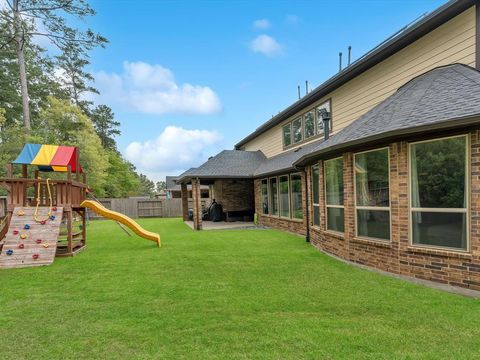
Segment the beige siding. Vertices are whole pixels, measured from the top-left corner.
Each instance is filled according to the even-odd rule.
[[[333,133],[337,132],[392,94],[400,87],[413,78],[435,67],[453,63],[463,63],[475,67],[475,7],[472,7],[461,14],[370,69],[337,89],[313,105],[283,122],[285,123],[320,104],[328,98],[332,98],[332,117]],[[262,150],[267,158],[283,152],[281,130],[283,123],[253,139],[244,146],[244,150]]]

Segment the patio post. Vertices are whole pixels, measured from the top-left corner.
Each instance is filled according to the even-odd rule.
[[[196,179],[192,179],[192,192],[193,208],[194,230],[202,230],[202,217],[201,198],[201,194],[200,181],[197,177]]]
[[[187,184],[185,183],[181,183],[181,191],[182,207],[182,211],[183,221],[187,221],[189,220],[188,215],[188,193]]]

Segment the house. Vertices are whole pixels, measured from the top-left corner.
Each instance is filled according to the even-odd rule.
[[[165,197],[169,199],[176,198],[181,198],[181,186],[176,183],[177,177],[175,176],[166,176],[166,189],[164,190],[165,196]],[[201,188],[201,198],[208,199],[209,197],[209,186],[202,185]],[[191,186],[189,186],[188,189],[188,198],[192,198]]]
[[[181,174],[178,179],[185,205],[188,183],[192,186],[195,229],[201,230],[202,224],[198,202],[201,185],[210,185],[218,202],[227,204],[226,210],[255,211],[261,224],[303,235],[318,249],[349,261],[394,273],[480,290],[480,0],[452,0],[384,42],[268,121],[237,143],[234,150],[225,150],[198,167]]]

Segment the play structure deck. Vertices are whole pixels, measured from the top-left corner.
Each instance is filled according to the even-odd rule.
[[[7,206],[7,217],[0,225],[0,268],[36,266],[52,264],[55,256],[73,256],[86,247],[86,227],[87,207],[103,216],[114,220],[127,226],[137,235],[155,242],[160,247],[160,235],[142,229],[136,222],[122,214],[110,211],[97,202],[86,199],[89,192],[85,174],[80,166],[78,148],[65,146],[26,144],[17,159],[7,166],[7,178],[0,179],[0,186],[8,191]],[[21,177],[15,173],[14,164],[21,165]],[[37,169],[33,171],[33,176],[29,176],[28,165],[35,165]],[[64,174],[63,179],[59,176],[50,178],[52,172]]]

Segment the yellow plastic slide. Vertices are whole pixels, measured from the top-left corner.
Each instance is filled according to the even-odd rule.
[[[109,210],[99,203],[94,201],[86,200],[81,203],[80,207],[85,207],[90,209],[102,216],[119,222],[125,225],[130,228],[133,232],[139,236],[152,241],[156,242],[159,248],[161,246],[159,234],[148,231],[144,229],[136,222],[130,218],[120,213],[113,211]]]

